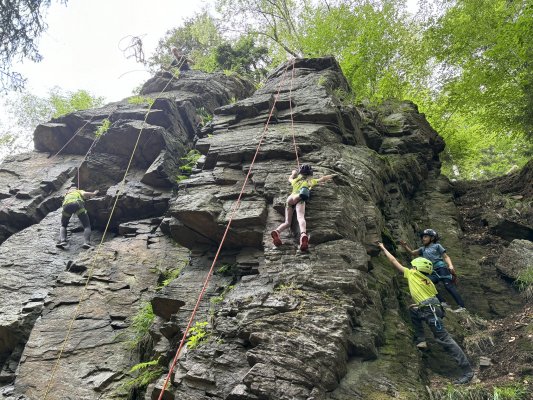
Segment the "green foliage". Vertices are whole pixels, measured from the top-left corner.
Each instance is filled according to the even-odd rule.
[[[201,107],[196,110],[196,111],[201,120],[200,124],[203,127],[210,123],[213,119],[213,114],[209,113],[204,107]]]
[[[170,50],[174,46],[178,48],[181,53],[187,55],[194,63],[193,68],[202,70],[207,72],[211,72],[215,70],[217,66],[215,48],[224,42],[219,30],[218,24],[215,19],[206,12],[204,12],[185,20],[183,26],[169,30],[166,34],[159,42],[154,55],[150,58],[149,63],[150,67],[154,70],[158,69],[162,66],[167,66],[171,64],[173,57]]]
[[[189,151],[187,155],[180,158],[184,162],[179,168],[180,173],[176,179],[177,183],[181,182],[182,180],[187,179],[190,174],[191,174],[192,170],[197,164],[198,160],[201,156],[200,152],[194,149]]]
[[[296,296],[300,296],[304,293],[303,292],[298,285],[294,282],[290,282],[286,283],[283,283],[275,287],[275,291],[283,292]]]
[[[409,30],[410,24],[403,10],[403,1],[386,0],[381,2],[361,1],[339,1],[333,6],[319,4],[315,7],[308,7],[302,19],[302,34],[300,42],[302,52],[307,56],[322,56],[331,54],[336,56],[356,95],[356,101],[368,100],[375,103],[391,97],[403,98],[410,87],[406,71],[420,74],[426,72],[415,68],[419,64],[413,59],[417,52],[413,50],[419,45]]]
[[[505,0],[469,0],[421,2],[421,12],[414,17],[408,14],[403,0],[370,1],[366,0],[341,0],[324,2],[277,0],[219,0],[217,4],[228,26],[237,27],[268,46],[273,63],[286,59],[286,54],[312,56],[335,55],[351,86],[354,98],[345,100],[375,104],[389,98],[408,99],[415,101],[447,143],[443,170],[448,176],[465,179],[488,178],[505,173],[513,166],[521,166],[533,156],[533,69],[530,61],[533,57],[533,48],[530,44],[533,33],[532,9],[527,0],[510,2]]]
[[[212,297],[210,300],[211,304],[215,305],[221,303],[224,299],[228,292],[229,293],[234,287],[234,285],[230,285],[226,286],[220,294],[220,295]]]
[[[120,391],[124,391],[129,392],[134,389],[141,389],[146,388],[149,384],[153,382],[161,376],[164,371],[163,367],[159,366],[159,357],[158,359],[146,362],[142,362],[135,365],[129,370],[128,374],[133,375],[133,377],[125,381],[118,389]]]
[[[527,299],[533,298],[533,267],[529,266],[524,269],[520,271],[515,282],[517,286],[524,294]]]
[[[268,48],[265,46],[257,46],[253,37],[249,35],[245,36],[241,36],[235,43],[226,42],[216,47],[215,52],[215,58],[219,68],[229,71],[233,71],[252,78],[258,80],[266,75],[265,65],[268,64]]]
[[[157,290],[159,290],[167,286],[174,280],[178,277],[183,269],[188,263],[189,262],[184,260],[183,265],[173,268],[171,268],[163,272],[162,273],[160,279],[161,283],[158,285]]]
[[[494,400],[519,400],[528,398],[528,391],[525,386],[518,384],[512,384],[512,385],[500,387],[495,387],[493,392],[494,396]]]
[[[176,183],[179,183],[189,178],[190,177],[186,175],[182,175],[180,174],[176,176]]]
[[[508,2],[504,0],[459,0],[432,13],[426,11],[426,19],[423,24],[426,59],[434,61],[433,81],[428,86],[432,90],[424,96],[413,96],[437,131],[441,133],[448,145],[446,156],[446,174],[464,178],[486,178],[502,174],[514,165],[521,166],[532,156],[531,132],[533,128],[533,99],[530,88],[533,84],[533,75],[530,61],[533,50],[529,44],[533,31],[532,8],[526,6],[526,1]]]
[[[25,80],[20,73],[11,70],[12,62],[24,59],[28,59],[35,62],[41,61],[42,57],[39,53],[37,47],[37,41],[44,30],[48,27],[44,21],[45,9],[50,6],[52,0],[10,0],[0,2],[0,41],[1,45],[0,58],[0,93],[5,92],[10,89],[15,90],[19,90],[23,88]],[[67,0],[60,1],[66,4]]]
[[[149,330],[153,323],[155,316],[150,302],[146,302],[142,304],[137,313],[132,319],[132,322],[128,330],[131,335],[131,337],[127,343],[129,348],[136,348],[142,341],[146,339],[147,335],[149,334]]]
[[[97,129],[95,133],[96,138],[99,138],[108,131],[111,125],[111,123],[109,119],[105,118]]]
[[[243,36],[255,37],[261,43],[268,44],[274,65],[285,60],[287,53],[296,57],[300,52],[300,18],[309,1],[300,2],[292,0],[217,0],[217,7],[228,30],[238,27]]]
[[[103,104],[103,97],[93,97],[87,90],[80,90],[73,92],[63,92],[60,88],[55,88],[50,91],[50,96],[49,100],[51,104],[53,112],[52,117],[55,118],[77,111],[98,107]]]
[[[129,104],[140,105],[147,105],[150,107],[152,106],[155,100],[152,98],[144,96],[138,95],[131,97],[127,100]]]
[[[84,90],[80,90],[73,92],[65,91],[57,87],[50,90],[47,97],[40,97],[27,92],[11,95],[5,102],[7,111],[13,125],[9,127],[9,136],[1,135],[4,143],[0,145],[0,150],[13,154],[22,151],[27,150],[32,141],[32,135],[37,125],[45,122],[53,118],[57,118],[68,113],[101,106],[104,100],[102,97],[96,97]]]
[[[216,270],[216,274],[221,275],[227,276],[228,275],[233,275],[233,271],[235,267],[235,264],[223,263],[222,263],[220,267]]]
[[[42,123],[52,118],[57,118],[72,112],[98,107],[102,105],[104,100],[103,97],[98,97],[92,96],[87,90],[79,90],[74,92],[64,91],[57,87],[55,87],[49,91],[48,97],[41,97],[25,92],[7,101],[8,110],[16,119],[19,126],[32,130],[40,123]]]
[[[189,332],[189,336],[187,340],[187,346],[190,351],[197,348],[202,344],[206,343],[209,339],[209,334],[206,328],[209,322],[205,321],[203,322],[196,322],[195,325],[190,328]]]
[[[529,395],[526,385],[518,383],[517,383],[504,386],[486,387],[480,385],[468,386],[463,387],[450,385],[442,389],[434,390],[432,393],[432,397],[436,400],[526,400]]]

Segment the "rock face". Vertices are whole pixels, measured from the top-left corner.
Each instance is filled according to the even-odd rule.
[[[252,94],[250,84],[237,78],[191,71],[174,78],[167,73],[157,75],[144,85],[141,98],[108,105],[100,109],[71,114],[38,127],[35,133],[36,152],[11,159],[0,172],[9,189],[1,195],[3,242],[0,248],[0,297],[7,300],[0,305],[0,399],[158,399],[163,381],[223,237],[224,244],[194,321],[192,331],[163,399],[310,399],[428,398],[425,386],[426,366],[450,377],[455,365],[423,360],[413,343],[404,284],[374,245],[380,239],[392,248],[400,237],[415,245],[417,232],[428,226],[438,229],[460,275],[462,292],[469,309],[486,317],[497,316],[521,306],[518,296],[501,305],[501,297],[510,290],[494,269],[481,271],[482,248],[464,242],[454,186],[440,174],[438,156],[445,144],[411,102],[388,102],[377,108],[355,108],[342,102],[349,87],[334,58],[297,59],[274,70],[261,89]],[[290,188],[286,179],[297,165],[297,161],[313,165],[317,177],[336,173],[334,181],[315,187],[306,211],[309,252],[298,252],[297,224],[293,221],[293,233],[283,233],[283,246],[273,247],[269,233],[284,220],[284,204]],[[65,252],[54,249],[63,188],[75,177],[84,188],[101,190],[104,195],[86,202],[97,237],[107,236],[95,250],[80,252],[81,234],[71,231],[71,245]],[[193,146],[202,154],[188,179],[175,182],[185,155]],[[45,181],[30,165],[48,160],[42,152],[58,153]],[[209,125],[198,130],[199,113],[215,114]],[[16,186],[22,174],[40,176],[22,188]],[[94,132],[108,123],[110,129],[97,139]],[[124,179],[124,172],[131,160],[131,169]],[[407,254],[397,253],[404,263]]]

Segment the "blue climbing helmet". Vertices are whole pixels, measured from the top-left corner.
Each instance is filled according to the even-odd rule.
[[[436,242],[439,240],[439,236],[437,232],[435,230],[431,229],[426,229],[420,234],[420,238],[421,238],[426,235],[429,236],[434,239],[434,242]]]
[[[306,176],[311,176],[313,175],[313,171],[311,166],[307,164],[302,164],[299,171],[299,174]]]
[[[419,272],[426,274],[431,274],[433,270],[433,265],[431,261],[425,258],[421,257],[417,257],[411,261],[411,265],[416,268]]]

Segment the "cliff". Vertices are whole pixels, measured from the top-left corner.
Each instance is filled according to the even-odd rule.
[[[0,394],[5,399],[156,399],[230,218],[232,222],[205,296],[199,307],[192,342],[184,349],[164,399],[347,399],[429,398],[426,386],[433,373],[450,379],[456,368],[434,341],[425,355],[414,347],[407,309],[410,300],[403,281],[378,252],[374,243],[380,239],[392,249],[401,237],[415,247],[418,232],[429,226],[438,231],[460,274],[460,290],[467,303],[468,314],[449,314],[445,321],[458,342],[484,329],[485,320],[499,319],[523,310],[524,300],[510,283],[529,266],[532,254],[531,166],[487,188],[453,184],[440,174],[439,154],[446,145],[413,103],[390,101],[374,108],[349,106],[349,86],[333,58],[298,59],[275,70],[259,90],[238,77],[190,71],[176,77],[162,72],[145,83],[139,97],[68,115],[36,127],[34,152],[8,158],[1,167],[0,256]],[[287,177],[296,164],[295,147],[300,162],[313,165],[317,175],[336,174],[333,182],[315,188],[306,210],[310,247],[307,253],[297,251],[297,233],[283,235],[284,246],[274,248],[269,234],[283,219],[284,204],[289,188]],[[100,190],[101,195],[87,202],[96,248],[85,252],[75,216],[70,224],[70,245],[65,251],[56,249],[62,200],[67,185],[78,181],[84,190]],[[497,207],[498,196],[514,200],[511,210],[502,202],[494,215],[476,205],[483,195]],[[250,178],[234,215],[233,211],[248,173]],[[481,352],[472,347],[469,355],[476,363]],[[407,263],[406,253],[396,252]]]

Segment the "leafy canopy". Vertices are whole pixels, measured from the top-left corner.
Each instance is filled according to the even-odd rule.
[[[218,10],[222,13],[226,29],[253,36],[269,48],[272,61],[276,63],[290,56],[317,56],[332,55],[337,58],[353,90],[355,102],[378,103],[389,98],[413,100],[447,142],[443,171],[448,175],[463,178],[483,178],[505,173],[510,167],[523,165],[532,156],[533,98],[533,40],[533,7],[530,0],[438,0],[423,2],[419,15],[412,16],[406,12],[405,0],[333,0],[329,1],[251,0],[217,0]]]
[[[55,87],[49,91],[48,96],[44,97],[37,96],[27,92],[14,95],[5,101],[7,110],[13,122],[13,126],[3,129],[7,131],[0,135],[0,157],[9,153],[14,153],[28,150],[33,138],[32,134],[36,126],[53,118],[57,118],[75,111],[99,107],[104,103],[104,98],[91,95],[87,90],[79,90],[72,92]]]
[[[37,48],[36,41],[47,27],[44,21],[43,14],[46,8],[50,6],[52,0],[2,0],[0,3],[0,93],[5,92],[11,89],[16,90],[20,90],[24,87],[25,79],[20,73],[12,70],[12,63],[24,59],[28,59],[36,62],[41,61],[42,57],[39,53]],[[61,0],[62,3],[66,4],[68,0]]]

